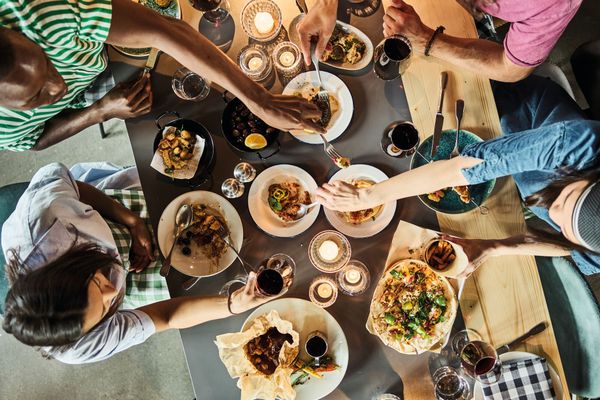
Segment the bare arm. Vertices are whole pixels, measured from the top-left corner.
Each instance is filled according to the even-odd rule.
[[[507,58],[504,48],[501,44],[482,39],[461,38],[443,34],[439,34],[435,40],[429,54],[465,69],[498,81],[513,82],[523,79],[533,72],[534,67],[524,67],[515,64]],[[384,34],[388,36],[398,33],[408,37],[417,53],[423,54],[427,43],[435,30],[423,24],[413,8],[401,0],[393,0],[392,5],[387,9],[384,18]]]
[[[238,66],[214,45],[196,30],[184,22],[163,16],[147,8],[129,0],[113,0],[113,16],[107,43],[130,47],[155,47],[167,53],[191,70],[222,86],[244,102],[250,110],[270,125],[285,130],[306,128],[323,133],[323,128],[310,118],[320,118],[320,113],[315,106],[297,97],[272,95],[263,87],[245,76]]]
[[[318,201],[328,208],[340,211],[354,211],[374,207],[381,204],[412,196],[429,193],[444,188],[456,186],[469,185],[461,170],[479,164],[481,160],[469,157],[460,156],[449,160],[442,160],[430,163],[423,166],[395,176],[385,181],[376,184],[368,188],[357,189],[352,185],[338,181],[331,184],[325,184],[316,193]]]
[[[311,65],[310,52],[310,46],[312,37],[317,41],[315,52],[318,60],[321,57],[331,36],[337,20],[337,10],[338,0],[307,0],[308,14],[299,22],[297,27],[300,38],[300,45],[306,65]]]
[[[154,323],[157,332],[169,329],[185,329],[208,321],[225,318],[232,315],[229,311],[226,296],[186,296],[163,301],[138,308],[150,316]],[[256,285],[256,273],[250,272],[246,285],[231,294],[231,310],[236,314],[244,312],[275,298],[258,296]]]
[[[145,75],[136,81],[119,83],[101,99],[87,108],[81,109],[66,109],[45,123],[44,131],[32,149],[36,151],[43,150],[78,133],[84,129],[112,118],[120,118],[125,119],[145,114],[151,110],[152,98],[149,75]]]

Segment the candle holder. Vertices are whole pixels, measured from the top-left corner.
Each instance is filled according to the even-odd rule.
[[[309,242],[308,251],[309,259],[315,268],[322,272],[329,273],[334,273],[339,271],[347,264],[351,257],[351,247],[347,238],[342,234],[333,230],[327,230],[319,233]]]
[[[260,42],[266,42],[271,40],[279,35],[282,25],[282,17],[281,10],[274,1],[268,0],[251,0],[243,8],[241,14],[241,21],[243,30],[250,38]]]
[[[338,290],[334,280],[326,276],[322,275],[315,278],[311,283],[309,289],[309,297],[312,302],[320,307],[325,308],[330,306],[335,303],[338,295]]]
[[[288,82],[304,70],[304,65],[301,52],[298,46],[288,40],[277,45],[273,51],[272,56],[274,65],[280,79],[284,82],[284,81]]]
[[[346,266],[336,275],[338,286],[341,292],[347,295],[352,296],[360,295],[368,289],[370,282],[370,274],[365,264],[357,260],[350,260]]]
[[[257,45],[252,44],[243,48],[238,56],[238,63],[243,72],[251,79],[259,83],[267,81],[273,69],[271,58],[267,54],[264,49]]]

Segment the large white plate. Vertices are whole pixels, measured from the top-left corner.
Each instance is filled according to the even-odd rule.
[[[230,231],[230,239],[237,250],[241,249],[243,238],[243,226],[239,215],[231,203],[220,195],[206,191],[192,191],[181,195],[173,200],[164,210],[159,221],[158,230],[158,243],[162,254],[166,257],[173,243],[175,231],[175,215],[182,204],[202,203],[220,212],[223,216]],[[172,267],[189,276],[212,276],[222,271],[231,265],[236,258],[234,252],[227,248],[216,265],[208,259],[197,249],[192,246],[193,252],[191,256],[186,256],[182,254],[179,248],[175,248],[172,258]]]
[[[271,184],[280,183],[287,181],[294,181],[299,183],[303,189],[308,191],[311,195],[311,201],[315,200],[314,194],[318,187],[312,176],[302,169],[296,166],[285,164],[270,167],[259,174],[252,184],[248,196],[248,208],[253,219],[260,229],[271,235],[278,237],[294,237],[306,231],[316,220],[320,211],[320,205],[315,206],[309,210],[307,215],[298,221],[292,222],[286,222],[280,219],[270,208],[268,204],[268,189]]]
[[[341,27],[341,29],[347,33],[353,33],[358,39],[364,43],[366,47],[365,52],[362,59],[358,63],[354,64],[346,63],[332,63],[328,62],[320,61],[320,63],[342,70],[351,71],[356,71],[361,70],[369,65],[373,57],[374,48],[373,44],[367,35],[357,28],[351,25],[344,22],[338,20],[336,24]]]
[[[532,353],[515,351],[516,352],[508,352],[500,355],[500,361],[505,362],[538,358],[539,356]],[[555,395],[557,399],[563,399],[563,389],[562,384],[560,378],[552,366],[547,362],[549,369],[550,375],[554,389]],[[483,391],[481,384],[476,380],[474,388],[474,400],[484,400]]]
[[[277,310],[282,319],[290,321],[293,325],[294,330],[298,332],[300,337],[300,356],[303,360],[309,358],[304,350],[304,344],[308,335],[313,331],[318,330],[326,335],[329,348],[328,353],[341,368],[334,371],[323,373],[323,379],[312,378],[302,385],[295,387],[297,395],[295,400],[317,400],[326,396],[334,390],[341,382],[346,372],[349,358],[349,353],[347,340],[341,327],[334,317],[325,310],[306,300],[294,298],[286,298],[272,301],[259,307],[251,313],[242,326],[242,331],[246,330],[254,319],[273,310]]]
[[[340,136],[350,124],[353,113],[353,102],[351,93],[343,81],[331,73],[321,71],[321,76],[323,83],[323,87],[327,92],[336,97],[339,103],[340,110],[332,116],[327,132],[325,136],[329,142]],[[308,71],[297,76],[291,81],[290,81],[283,91],[283,95],[292,95],[301,90],[305,85],[319,86],[318,78],[315,71]],[[292,135],[302,142],[313,144],[323,144],[322,140],[318,134],[309,132],[302,130],[291,130]]]
[[[348,236],[356,238],[363,238],[370,237],[380,232],[388,226],[394,216],[396,208],[396,201],[386,203],[374,221],[367,221],[357,225],[349,223],[335,211],[324,208],[326,217],[332,226],[339,231]],[[380,170],[372,166],[363,164],[356,164],[344,169],[342,169],[332,176],[329,183],[338,180],[349,182],[356,179],[367,179],[377,183],[388,179],[388,176]]]

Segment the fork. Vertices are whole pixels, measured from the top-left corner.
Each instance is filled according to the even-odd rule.
[[[350,159],[342,156],[340,154],[333,145],[329,143],[324,134],[320,133],[320,136],[323,142],[323,147],[325,152],[334,163],[341,168],[347,168],[350,164]],[[344,164],[344,160],[346,161]]]
[[[455,145],[450,155],[451,160],[459,155],[459,141],[461,121],[463,116],[464,105],[464,101],[461,99],[456,100],[455,111],[456,116],[457,126],[455,137]]]
[[[311,44],[311,59],[316,71],[319,84],[319,91],[316,95],[317,101],[317,105],[322,112],[321,121],[322,125],[327,125],[331,118],[331,111],[328,92],[323,88],[322,79],[320,74],[319,65],[319,61],[316,56],[316,42],[312,41]]]

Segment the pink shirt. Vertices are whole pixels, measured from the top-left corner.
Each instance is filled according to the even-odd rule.
[[[479,4],[478,7],[481,11],[511,23],[509,31],[504,42],[504,46],[507,57],[515,64],[527,67],[536,66],[542,63],[547,57],[581,4],[583,0],[497,0],[489,5]]]

